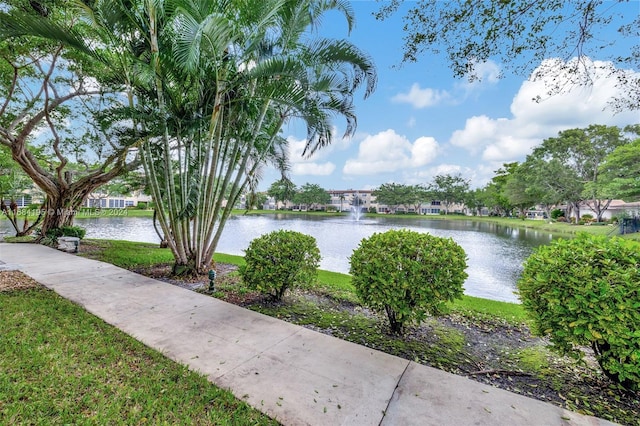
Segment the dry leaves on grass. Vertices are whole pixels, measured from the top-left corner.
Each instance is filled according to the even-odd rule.
[[[40,284],[20,271],[0,271],[0,292],[12,291],[17,290],[24,290],[26,289],[40,287]]]

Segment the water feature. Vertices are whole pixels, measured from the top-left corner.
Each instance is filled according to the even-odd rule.
[[[357,193],[356,191],[352,206],[351,207],[351,217],[354,221],[358,221],[361,219],[362,213],[362,209],[360,205],[360,200],[358,191]]]
[[[218,247],[218,252],[241,255],[251,240],[263,234],[279,229],[295,230],[315,237],[322,255],[321,269],[347,273],[349,269],[349,257],[360,241],[376,232],[383,232],[389,229],[405,228],[420,232],[427,232],[437,236],[450,237],[463,247],[468,257],[468,278],[465,284],[465,294],[497,300],[516,302],[517,298],[514,294],[515,283],[522,268],[522,263],[535,247],[549,242],[552,235],[540,231],[503,226],[492,223],[469,220],[446,220],[391,217],[386,218],[350,217],[324,217],[309,215],[270,214],[266,215],[233,216],[229,220]],[[150,218],[116,217],[101,217],[88,219],[77,219],[76,224],[87,229],[86,238],[102,238],[149,242],[159,242]],[[8,221],[0,221],[0,233],[7,232],[10,226]]]

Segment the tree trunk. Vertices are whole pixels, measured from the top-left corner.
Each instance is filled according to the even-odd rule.
[[[75,214],[82,205],[84,198],[78,193],[67,191],[62,191],[56,196],[48,195],[44,205],[44,218],[42,223],[41,232],[42,237],[46,236],[47,232],[52,229],[68,226],[73,226]]]
[[[209,263],[197,264],[195,254],[190,254],[186,262],[178,261],[175,262],[172,269],[172,275],[176,276],[185,277],[204,275],[208,274],[209,270],[214,269],[213,261]]]
[[[397,335],[401,335],[403,331],[403,323],[399,322],[397,319],[396,311],[388,305],[385,305],[385,309],[390,325],[390,329],[393,334]]]
[[[11,201],[10,206],[6,205],[4,200],[0,198],[0,209],[4,215],[9,221],[14,229],[16,237],[20,237],[30,235],[35,229],[40,222],[43,216],[43,210],[41,209],[36,219],[33,223],[29,223],[28,216],[28,212],[24,215],[22,226],[19,225],[18,207],[14,200]]]

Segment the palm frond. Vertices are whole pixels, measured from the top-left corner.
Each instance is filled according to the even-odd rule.
[[[78,31],[73,28],[67,28],[49,19],[38,17],[16,10],[9,12],[0,12],[0,39],[9,39],[27,36],[38,38],[59,43],[91,56],[92,57],[101,61],[106,62],[103,58]]]

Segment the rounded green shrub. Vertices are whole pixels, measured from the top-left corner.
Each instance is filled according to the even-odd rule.
[[[47,237],[55,239],[62,236],[71,237],[75,237],[83,239],[86,233],[86,229],[79,226],[63,226],[59,228],[53,228],[49,229],[47,233]]]
[[[245,252],[246,265],[240,267],[239,272],[246,285],[261,292],[271,294],[276,300],[280,300],[288,289],[311,284],[316,280],[319,263],[321,256],[314,237],[294,231],[278,230],[261,236],[253,240]]]
[[[363,303],[376,311],[386,312],[392,333],[402,333],[405,324],[415,321],[420,321],[428,314],[437,315],[443,313],[446,302],[462,296],[464,282],[466,278],[466,254],[462,248],[451,239],[436,237],[428,234],[405,230],[390,230],[383,233],[376,233],[367,239],[363,239],[350,258],[350,272],[355,289]]]
[[[561,353],[571,355],[580,360],[582,356],[579,346],[591,346],[598,362],[608,377],[628,388],[639,389],[640,381],[640,244],[634,241],[581,234],[573,240],[557,240],[546,246],[541,246],[526,260],[523,273],[517,284],[523,306],[533,319],[533,331],[540,336],[549,336],[554,348]]]

